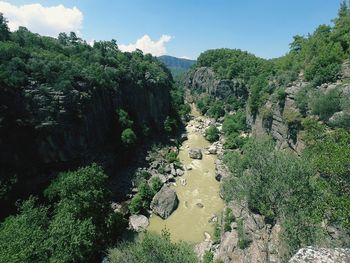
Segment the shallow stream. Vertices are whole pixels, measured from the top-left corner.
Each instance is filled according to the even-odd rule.
[[[198,122],[198,118],[205,119],[205,117],[199,115],[197,111],[193,109],[192,112],[194,119],[190,121],[186,127],[188,138],[181,146],[179,154],[179,158],[182,164],[187,166],[190,165],[193,170],[185,171],[185,175],[176,178],[176,185],[172,186],[179,198],[179,207],[172,213],[170,217],[164,220],[153,214],[147,231],[160,233],[162,229],[166,228],[171,234],[172,241],[177,241],[182,240],[193,243],[199,243],[205,239],[205,231],[212,236],[214,229],[213,224],[208,221],[215,215],[219,216],[223,208],[223,201],[219,196],[219,183],[215,179],[215,167],[216,155],[208,155],[204,154],[204,148],[209,146],[210,144],[199,131],[195,127]],[[189,148],[201,148],[203,153],[203,160],[194,160],[189,157]],[[186,185],[182,185],[185,180]]]

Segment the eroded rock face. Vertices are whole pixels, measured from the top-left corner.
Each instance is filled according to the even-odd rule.
[[[325,248],[321,248],[307,247],[299,250],[289,261],[289,263],[345,263],[349,263],[350,261],[350,249],[337,248],[333,249]]]
[[[149,221],[147,217],[143,215],[133,215],[129,217],[129,225],[131,229],[137,232],[145,231],[149,224]]]
[[[193,159],[202,159],[202,153],[201,149],[197,148],[192,148],[194,149],[190,149],[189,153],[189,157]]]
[[[162,218],[165,219],[169,217],[173,211],[177,208],[178,204],[178,198],[176,192],[172,189],[165,185],[161,188],[161,189],[153,198],[150,206],[153,212],[158,215]]]
[[[205,67],[200,68],[196,69],[187,81],[187,87],[190,89],[199,90],[197,91],[205,92],[214,97],[220,99],[224,99],[228,96],[235,96],[241,99],[246,100],[248,96],[248,91],[245,85],[242,81],[234,79],[217,79],[214,72],[211,68]]]

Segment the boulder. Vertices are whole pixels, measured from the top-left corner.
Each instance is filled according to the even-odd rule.
[[[147,217],[143,215],[133,215],[129,217],[129,225],[131,229],[137,232],[145,231],[149,224],[149,221]]]
[[[180,169],[176,169],[176,175],[178,176],[182,176],[184,173],[184,171]]]
[[[178,204],[178,198],[175,191],[164,184],[161,189],[153,198],[150,206],[153,212],[158,215],[162,218],[165,219],[169,217],[173,211],[177,208]]]
[[[190,149],[189,153],[189,157],[193,159],[202,159],[202,153],[201,149],[197,148],[193,148],[191,149]]]
[[[215,145],[211,145],[208,149],[209,154],[213,154],[213,155],[217,154],[217,146]]]

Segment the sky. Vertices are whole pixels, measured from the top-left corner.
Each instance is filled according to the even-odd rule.
[[[294,35],[306,35],[313,32],[316,27],[321,24],[331,24],[331,20],[336,17],[341,0],[172,0],[44,0],[0,0],[0,11],[7,17],[11,31],[16,29],[20,26],[24,26],[33,32],[56,37],[59,32],[66,32],[75,31],[82,38],[91,43],[95,41],[116,39],[120,49],[124,51],[131,51],[137,48],[156,56],[167,55],[195,59],[205,50],[217,48],[236,48],[244,50],[264,58],[273,58],[281,56],[288,52],[289,47]]]

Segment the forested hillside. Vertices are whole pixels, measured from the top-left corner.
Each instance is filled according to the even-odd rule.
[[[350,243],[350,187],[349,172],[350,148],[349,67],[350,44],[349,40],[350,16],[349,8],[344,1],[340,8],[338,16],[331,25],[321,25],[313,33],[306,36],[295,36],[290,46],[290,52],[281,58],[266,60],[240,50],[220,49],[206,51],[200,55],[196,67],[189,75],[186,83],[199,110],[204,114],[219,121],[223,121],[222,130],[224,137],[226,152],[224,160],[231,173],[222,181],[222,193],[229,209],[237,210],[237,204],[243,201],[253,213],[263,216],[266,224],[270,225],[273,232],[281,226],[279,246],[274,250],[268,250],[267,255],[288,259],[298,248],[311,245],[325,247],[348,247]],[[254,249],[254,237],[250,236],[240,245],[240,249]]]

